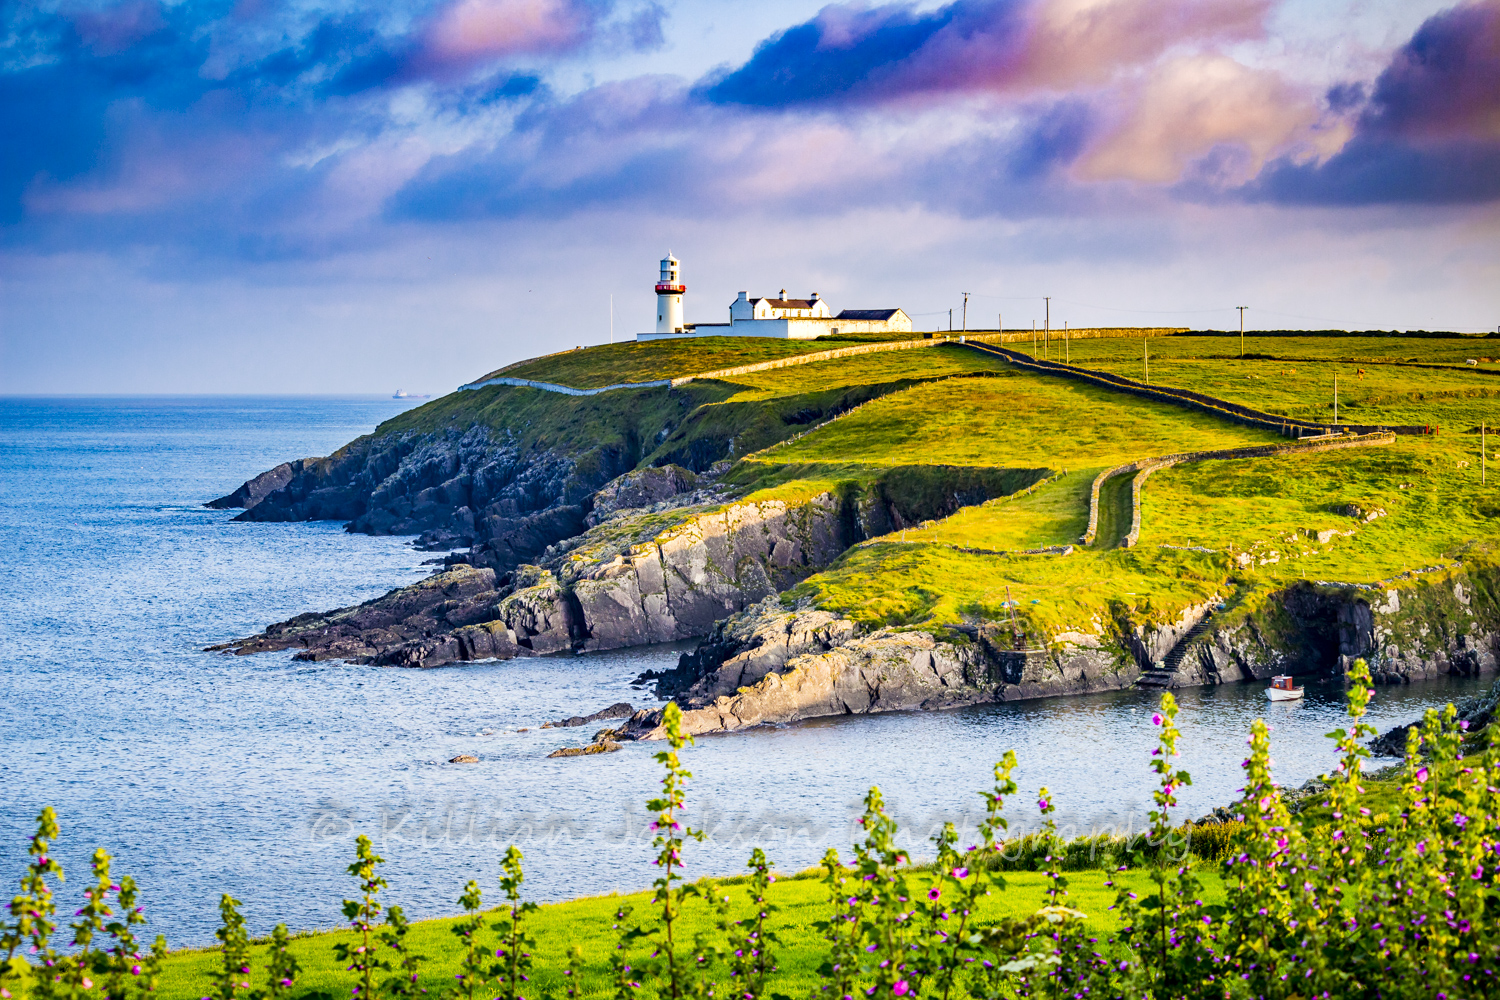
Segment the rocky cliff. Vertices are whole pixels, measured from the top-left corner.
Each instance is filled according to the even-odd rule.
[[[1298,585],[1269,597],[1255,613],[1216,620],[1217,601],[1188,608],[1170,623],[1133,622],[1120,615],[1098,634],[1065,633],[1049,637],[1029,636],[998,623],[979,623],[946,632],[885,629],[867,632],[834,612],[808,607],[786,609],[773,597],[719,624],[697,650],[682,657],[677,669],[654,678],[658,693],[682,704],[686,732],[701,734],[834,715],[937,708],[1119,689],[1136,684],[1147,671],[1172,675],[1160,687],[1184,687],[1266,678],[1275,674],[1338,675],[1355,658],[1366,657],[1379,684],[1447,675],[1474,676],[1495,672],[1500,645],[1500,573],[1487,567],[1451,566],[1383,590],[1333,585]],[[660,710],[641,710],[618,735],[626,739],[661,739]]]
[[[296,647],[306,659],[340,658],[383,665],[434,666],[450,662],[575,650],[609,649],[703,636],[725,617],[790,587],[829,564],[854,543],[875,533],[944,514],[1034,480],[1046,470],[890,469],[872,483],[799,499],[733,500],[734,490],[720,482],[727,462],[700,473],[674,466],[637,470],[618,477],[591,497],[593,526],[574,536],[547,544],[536,563],[479,565],[458,563],[432,577],[355,608],[303,616],[272,626],[260,635],[215,647],[243,654]],[[621,505],[654,500],[641,508]]]
[[[362,438],[329,457],[298,460],[270,471],[209,506],[245,506],[237,520],[258,521],[343,520],[356,533],[418,535],[418,544],[427,549],[471,548],[469,561],[504,571],[540,555],[549,544],[584,531],[588,500],[601,485],[630,468],[635,456],[603,450],[585,467],[576,458],[558,450],[525,446],[511,434],[482,426],[424,434],[414,430]]]

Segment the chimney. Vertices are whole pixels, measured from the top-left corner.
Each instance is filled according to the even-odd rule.
[[[780,299],[784,300],[786,299],[787,291],[784,287],[780,290],[779,297]]]
[[[815,301],[819,300],[819,293],[815,291],[811,293],[811,300]]]

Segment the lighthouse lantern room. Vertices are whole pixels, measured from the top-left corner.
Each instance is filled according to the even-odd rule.
[[[684,332],[683,303],[685,285],[680,282],[680,262],[669,253],[660,263],[660,273],[659,280],[655,287],[658,303],[657,333],[680,333]]]

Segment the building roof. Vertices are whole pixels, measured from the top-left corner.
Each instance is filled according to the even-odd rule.
[[[836,319],[859,320],[889,320],[901,311],[898,307],[888,309],[844,309],[835,317]]]
[[[749,301],[755,302],[766,301],[772,308],[781,309],[814,309],[819,300],[768,298],[758,297]]]

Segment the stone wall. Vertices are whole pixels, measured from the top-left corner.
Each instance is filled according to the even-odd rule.
[[[1190,390],[1144,384],[1112,373],[1079,368],[1056,362],[1035,359],[1022,353],[981,343],[969,343],[973,349],[998,355],[1029,371],[1063,377],[1209,414],[1241,424],[1275,431],[1285,436],[1298,437],[1343,432],[1362,434],[1388,432],[1407,435],[1424,435],[1434,432],[1431,427],[1423,425],[1386,426],[1382,425],[1325,424],[1299,420],[1266,412]]]

